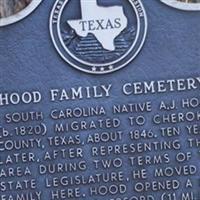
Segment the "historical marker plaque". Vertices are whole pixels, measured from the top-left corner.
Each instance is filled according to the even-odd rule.
[[[199,2],[140,0],[55,0],[43,1],[31,0],[24,8],[27,14],[22,17],[16,15],[24,13],[23,9],[16,13],[0,19],[0,85],[0,200],[62,200],[66,199],[95,200],[200,200],[200,163],[200,99],[199,95],[200,83],[200,45]],[[7,5],[4,0],[0,0],[0,10]],[[17,1],[23,5],[23,1]]]

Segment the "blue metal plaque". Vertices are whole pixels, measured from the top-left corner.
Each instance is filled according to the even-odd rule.
[[[200,200],[200,163],[200,95],[200,43],[199,3],[190,2],[154,0],[51,0],[39,2],[32,0],[32,5],[36,2],[34,9],[27,6],[27,17],[22,20],[18,21],[16,17],[21,11],[13,16],[11,21],[7,18],[0,19],[3,24],[0,28],[0,200],[129,200]]]

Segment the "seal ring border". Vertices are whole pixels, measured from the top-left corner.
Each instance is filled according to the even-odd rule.
[[[53,30],[53,24],[51,23],[53,18],[55,7],[56,9],[57,3],[61,0],[57,0],[54,4],[50,15],[49,23],[50,35],[54,46],[57,51],[62,58],[64,60],[70,65],[74,67],[76,69],[83,72],[96,75],[101,74],[106,74],[111,73],[117,71],[121,69],[127,65],[138,55],[142,48],[145,42],[147,34],[148,27],[148,23],[146,11],[141,0],[137,0],[139,3],[143,11],[144,17],[143,15],[144,21],[144,30],[142,39],[140,44],[137,50],[134,54],[134,55],[121,65],[120,66],[108,71],[97,71],[87,70],[80,67],[76,65],[67,59],[60,51],[60,50],[57,45],[54,37]],[[130,1],[133,3],[133,0],[127,0]]]
[[[62,5],[62,9],[60,11],[58,19],[57,27],[58,37],[63,47],[73,59],[79,62],[84,65],[90,66],[91,67],[95,66],[96,67],[104,67],[108,66],[113,65],[119,62],[128,56],[128,55],[134,48],[138,40],[140,32],[140,24],[141,26],[140,20],[141,22],[139,15],[135,6],[132,1],[133,0],[128,0],[132,6],[136,14],[137,20],[137,31],[136,38],[135,38],[133,43],[127,52],[122,56],[118,59],[112,62],[104,63],[106,64],[101,64],[85,62],[85,61],[78,58],[70,52],[66,46],[65,45],[62,39],[60,30],[59,29],[60,21],[63,10],[65,7],[65,5],[71,0],[66,0],[64,4]]]

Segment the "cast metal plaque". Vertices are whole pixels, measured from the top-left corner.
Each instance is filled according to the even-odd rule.
[[[200,28],[198,7],[199,3],[177,1],[172,3],[156,0],[52,0],[42,1],[32,0],[39,5],[33,13],[20,21],[0,27],[0,200],[127,200],[200,200],[200,178],[200,108]],[[5,0],[0,0],[0,14],[2,4]],[[7,19],[1,17],[0,22]],[[19,0],[20,4],[25,0]]]

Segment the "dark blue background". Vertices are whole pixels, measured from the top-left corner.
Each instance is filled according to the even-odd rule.
[[[122,95],[121,88],[124,83],[131,82],[193,77],[200,76],[200,12],[189,12],[177,10],[169,7],[163,4],[158,0],[143,0],[144,5],[148,16],[148,35],[144,47],[138,56],[126,67],[114,73],[105,75],[92,75],[81,72],[75,69],[64,62],[54,48],[50,38],[49,29],[49,17],[54,0],[45,0],[34,12],[25,19],[17,23],[4,27],[0,27],[0,92],[19,92],[35,90],[39,90],[43,95],[43,99],[41,103],[37,105],[26,105],[8,106],[0,107],[0,112],[1,118],[0,125],[4,125],[3,117],[5,113],[19,111],[43,111],[46,115],[45,121],[51,128],[53,123],[48,114],[52,108],[63,108],[77,106],[103,105],[107,108],[114,104],[120,103],[152,101],[155,105],[163,99],[169,100],[173,98],[183,98],[195,96],[199,97],[199,90],[179,93],[163,94],[141,95],[136,97],[132,96],[128,97]],[[56,103],[50,103],[49,98],[49,90],[52,88],[68,88],[82,86],[89,86],[105,84],[113,83],[111,97],[106,99],[92,100],[85,100]],[[199,189],[197,184],[193,189],[194,193]],[[43,185],[43,177],[39,177],[40,184]],[[121,128],[126,130],[127,124],[124,123]],[[198,157],[193,159],[199,166]],[[44,195],[49,196],[48,191],[44,190]],[[9,129],[13,129],[14,125],[9,125]],[[50,130],[48,135],[55,135]],[[150,129],[152,124],[148,124]],[[193,179],[197,180],[198,176]]]

